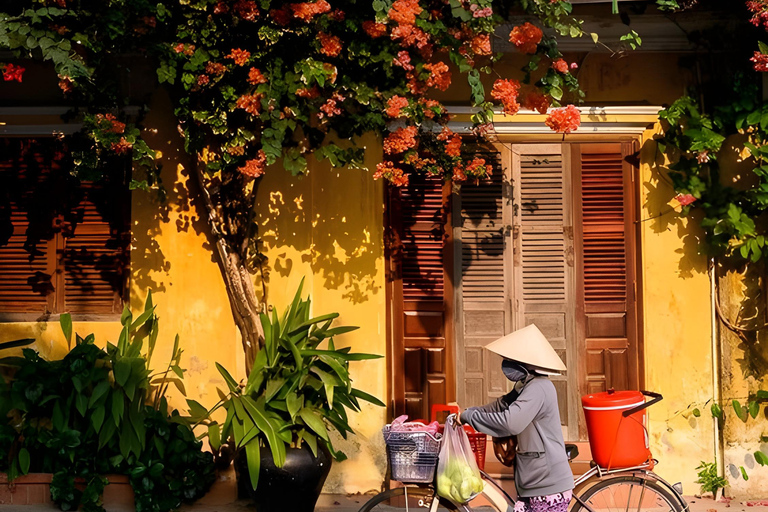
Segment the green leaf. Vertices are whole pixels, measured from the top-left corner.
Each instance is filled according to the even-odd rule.
[[[280,390],[284,386],[286,382],[286,378],[281,378],[279,379],[273,379],[268,381],[265,392],[265,397],[266,401],[270,401]]]
[[[72,323],[71,315],[68,313],[64,313],[60,315],[60,325],[66,340],[69,348],[71,349],[72,331],[73,328]]]
[[[302,431],[301,436],[303,440],[310,448],[312,452],[315,457],[317,456],[318,448],[317,437],[311,433],[306,431]]]
[[[116,390],[112,393],[111,402],[111,410],[113,419],[115,425],[119,425],[120,421],[124,414],[124,403],[123,394],[120,390]]]
[[[26,475],[29,471],[31,460],[29,452],[26,448],[21,448],[18,454],[19,468],[22,475]]]
[[[768,455],[767,455],[761,451],[755,451],[754,456],[756,460],[761,466],[764,466],[768,465]]]
[[[762,400],[768,400],[768,391],[764,390],[758,390],[756,393],[756,398]]]
[[[265,435],[273,456],[276,467],[282,467],[285,461],[286,453],[285,443],[278,437],[277,432],[274,426],[268,418],[264,409],[264,404],[263,399],[256,401],[247,396],[242,396],[243,405],[247,410],[256,425]]]
[[[105,380],[96,385],[96,386],[93,390],[88,405],[89,407],[93,407],[96,402],[103,396],[105,395],[110,388],[109,381]]]
[[[694,408],[692,412],[693,416],[698,418],[699,417],[701,416],[701,412],[698,408]]]
[[[208,432],[209,442],[211,447],[214,452],[218,452],[221,446],[221,433],[220,428],[217,422],[212,422],[208,427]]]
[[[301,350],[301,356],[320,356],[322,355],[329,356],[348,361],[357,361],[379,359],[384,356],[374,354],[354,353],[346,353],[338,351],[320,350]]]
[[[742,477],[745,481],[749,481],[749,477],[746,470],[743,466],[740,466],[740,470]]]
[[[286,397],[286,403],[290,417],[295,420],[296,415],[303,406],[304,402],[304,396],[298,397],[294,391],[291,391]]]
[[[378,406],[383,407],[386,405],[374,396],[362,391],[358,389],[352,389],[350,394],[355,397],[361,399]]]
[[[190,415],[193,421],[197,422],[208,417],[208,410],[198,402],[191,399],[187,399],[186,401],[189,407]]]
[[[126,384],[131,373],[131,366],[130,362],[124,359],[120,359],[115,362],[114,369],[115,379],[116,383],[122,387]]]
[[[738,417],[744,422],[746,422],[748,418],[748,414],[747,412],[742,406],[739,401],[735,400],[733,400],[732,404],[735,412]]]
[[[215,364],[217,369],[224,379],[231,392],[236,392],[239,387],[237,382],[225,368],[217,362]]]
[[[299,411],[299,416],[309,428],[327,442],[329,439],[327,430],[321,416],[314,410],[308,408],[304,408]]]
[[[768,46],[767,44],[762,42],[763,41],[758,41],[758,45],[760,52],[764,54],[768,54]]]
[[[260,456],[261,458],[259,443],[257,439],[255,441],[247,443],[245,446],[245,453],[251,487],[255,490],[258,484],[260,468]]]
[[[759,412],[760,408],[760,404],[756,401],[750,401],[748,406],[749,408],[749,412],[750,416],[754,419],[756,418]]]
[[[37,340],[30,338],[22,339],[6,342],[0,343],[0,350],[2,350],[26,346],[33,344]]]
[[[590,33],[590,35],[595,45],[596,44],[597,44],[599,39],[599,35],[596,33]]]
[[[100,432],[105,416],[106,410],[104,406],[100,406],[94,410],[91,414],[91,422],[93,426],[96,433]]]
[[[721,419],[723,418],[723,411],[721,407],[717,403],[713,403],[711,407],[711,412],[713,417]]]

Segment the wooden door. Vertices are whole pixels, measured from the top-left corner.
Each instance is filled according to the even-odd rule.
[[[510,302],[511,272],[510,244],[512,204],[510,178],[504,171],[509,169],[510,156],[503,157],[502,148],[484,147],[472,152],[493,165],[493,171],[488,179],[473,183],[464,183],[454,196],[454,243],[456,286],[456,334],[457,398],[462,407],[483,405],[506,393],[508,389],[508,382],[501,371],[501,357],[486,351],[483,347],[509,332],[512,325]]]
[[[557,390],[561,421],[566,439],[577,437],[580,402],[578,394],[577,341],[575,330],[575,286],[571,184],[568,153],[564,153],[562,144],[521,144],[512,146],[512,168],[515,187],[515,204],[519,205],[514,216],[514,252],[511,256],[514,263],[513,305],[515,314],[514,330],[534,323],[548,339],[569,370],[565,375],[551,377]]]
[[[390,330],[392,365],[390,372],[392,395],[392,413],[396,416],[406,414],[412,419],[429,419],[432,404],[455,401],[451,348],[445,341],[451,339],[450,300],[453,289],[446,269],[451,267],[450,244],[450,230],[445,230],[450,218],[447,208],[449,189],[443,179],[412,175],[410,184],[403,188],[388,188],[389,241],[388,246],[389,258]]]
[[[580,389],[582,393],[600,392],[609,389],[638,389],[641,381],[641,369],[636,289],[636,233],[634,223],[636,216],[636,203],[634,195],[634,168],[625,160],[634,150],[632,142],[614,143],[575,144],[572,149],[575,186],[574,191],[576,206],[576,264],[579,283],[577,298],[577,330],[580,346]]]

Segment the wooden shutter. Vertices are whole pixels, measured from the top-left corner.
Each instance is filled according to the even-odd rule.
[[[450,258],[446,256],[447,188],[443,179],[413,174],[409,185],[400,189],[390,188],[389,212],[390,224],[394,240],[390,247],[392,312],[393,366],[394,415],[407,414],[412,418],[429,419],[431,404],[453,401],[451,375],[450,348],[445,341],[450,338],[449,301],[452,291],[445,269],[450,265]]]
[[[576,234],[578,277],[583,286],[579,288],[577,324],[584,351],[582,389],[585,394],[610,389],[637,389],[639,385],[639,362],[635,289],[635,247],[633,178],[632,167],[624,160],[632,151],[632,143],[583,144],[575,145],[573,151],[575,165],[578,229]]]
[[[518,206],[514,219],[515,244],[514,265],[514,288],[515,330],[533,323],[540,329],[569,368],[567,375],[551,377],[557,390],[562,425],[567,428],[566,439],[577,432],[579,409],[576,355],[574,283],[573,234],[570,175],[566,170],[568,166],[560,144],[527,144],[513,146],[513,178],[516,185],[515,202]]]
[[[510,223],[509,179],[503,174],[509,163],[503,164],[501,150],[493,147],[476,147],[472,154],[481,157],[493,165],[493,171],[489,179],[474,183],[464,183],[454,198],[455,220],[454,239],[461,242],[456,244],[456,275],[459,282],[456,293],[457,313],[457,370],[459,403],[465,407],[482,405],[506,393],[508,382],[501,371],[501,358],[484,350],[484,346],[509,332],[511,324],[509,305],[509,227]]]
[[[63,249],[61,259],[61,266],[63,270],[63,289],[64,311],[86,314],[121,313],[128,262],[126,223],[125,201],[115,200],[126,194],[118,187],[85,183],[81,185],[82,195],[78,205],[67,215],[70,219],[63,234]]]
[[[55,245],[54,234],[50,220],[50,199],[46,195],[45,182],[50,176],[52,163],[50,156],[54,148],[50,145],[28,144],[25,139],[0,138],[0,311],[6,313],[25,313],[32,312],[39,315],[52,311],[54,303],[52,279],[55,273]]]
[[[67,153],[61,142],[52,138],[33,139],[3,138],[0,142],[0,276],[0,313],[6,319],[32,320],[49,313],[69,312],[82,315],[119,314],[127,285],[129,196],[116,168],[112,182],[81,183],[68,173]]]

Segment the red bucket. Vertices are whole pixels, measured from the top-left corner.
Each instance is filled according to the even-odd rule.
[[[601,467],[609,469],[632,467],[651,461],[645,407],[661,399],[661,395],[631,391],[610,391],[583,396],[582,400],[592,455],[594,462]],[[655,400],[646,403],[644,394],[655,396]]]

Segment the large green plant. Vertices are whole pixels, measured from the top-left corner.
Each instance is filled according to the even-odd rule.
[[[127,308],[120,319],[123,326],[116,344],[107,343],[106,350],[96,346],[93,334],[83,338],[76,334],[74,347],[60,360],[47,361],[32,349],[24,348],[22,356],[2,359],[2,364],[11,368],[8,382],[0,381],[0,414],[9,420],[0,426],[0,470],[7,471],[10,480],[29,472],[54,473],[51,489],[52,499],[64,510],[76,509],[81,504],[84,510],[102,510],[101,499],[106,474],[127,474],[136,494],[136,510],[158,512],[171,510],[205,492],[215,478],[211,453],[202,452],[202,443],[196,439],[187,420],[177,412],[169,412],[165,394],[169,385],[176,384],[183,393],[183,372],[179,365],[181,353],[177,336],[170,361],[160,372],[152,372],[150,365],[158,335],[158,321],[150,294],[143,310],[135,319]],[[62,327],[69,344],[72,338],[72,324],[69,315],[62,315]],[[84,482],[84,486],[76,486],[76,478]]]
[[[223,406],[227,412],[226,421],[220,426],[215,422],[209,423],[209,435],[212,447],[217,450],[223,440],[231,439],[238,449],[245,449],[251,484],[255,489],[258,483],[262,447],[269,449],[277,467],[285,463],[287,446],[299,447],[305,444],[316,454],[324,445],[338,462],[347,457],[333,448],[329,430],[336,430],[344,438],[353,431],[349,425],[348,410],[360,412],[360,400],[380,406],[385,405],[373,396],[353,387],[349,371],[349,362],[381,358],[377,355],[350,352],[350,348],[336,348],[333,337],[357,329],[357,327],[332,327],[333,320],[339,316],[337,312],[310,318],[310,299],[301,300],[302,286],[300,286],[292,303],[280,317],[274,309],[271,317],[262,314],[261,320],[265,333],[264,348],[257,355],[254,366],[246,382],[241,386],[222,365],[216,364],[229,388],[229,393],[214,409]]]

